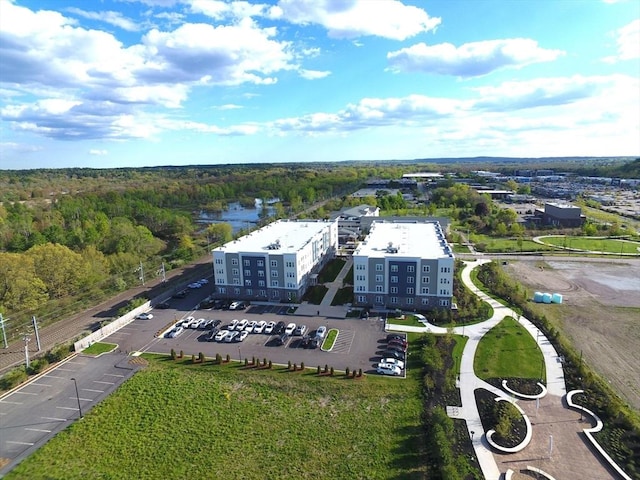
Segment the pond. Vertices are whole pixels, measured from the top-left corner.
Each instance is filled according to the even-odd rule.
[[[266,207],[266,216],[273,216],[275,209],[269,204],[264,207],[261,199],[257,199],[253,207],[244,207],[238,202],[229,203],[226,210],[219,212],[211,212],[201,211],[198,216],[197,223],[206,225],[214,223],[228,223],[232,226],[233,234],[237,233],[240,229],[246,229],[255,226],[264,214],[263,211]]]

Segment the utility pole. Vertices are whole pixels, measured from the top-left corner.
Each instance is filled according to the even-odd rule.
[[[139,280],[141,281],[142,285],[145,285],[144,272],[142,261],[141,260],[138,269],[135,270],[138,272],[139,272]]]
[[[27,335],[26,334],[23,338],[23,339],[25,343],[25,352],[26,368],[28,369],[30,365],[28,345],[30,341],[30,337]]]
[[[162,283],[165,283],[166,281],[166,274],[165,265],[163,261],[160,268],[157,272],[158,275],[161,275],[162,279]]]
[[[37,352],[41,351],[41,345],[38,328],[36,318],[35,316],[32,316],[32,322],[33,324],[36,341],[37,347]]]
[[[5,325],[5,321],[1,313],[0,316],[0,324],[2,331],[4,346],[5,350],[6,349],[8,348],[8,344],[6,334]]]

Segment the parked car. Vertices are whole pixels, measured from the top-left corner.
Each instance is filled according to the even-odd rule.
[[[229,334],[224,338],[224,342],[229,343],[233,342],[239,335],[242,332],[236,331],[232,331],[234,332],[229,332]]]
[[[199,283],[195,282],[188,284],[188,288],[193,289],[198,289],[202,287],[203,286]]]
[[[389,342],[386,348],[389,349],[398,349],[403,351],[404,352],[408,351],[407,350],[407,345],[402,343],[396,342]]]
[[[207,284],[210,282],[205,278],[203,278],[197,281],[199,282],[196,283],[200,283],[202,285]]]
[[[239,322],[239,320],[237,319],[233,319],[229,325],[228,325],[227,329],[231,331],[235,330]]]
[[[253,330],[253,333],[260,334],[264,333],[265,329],[267,325],[267,322],[263,320],[260,320],[255,326]]]
[[[396,376],[401,375],[402,372],[400,368],[397,366],[389,364],[379,364],[376,369],[376,370],[378,374],[387,375],[391,375]]]
[[[386,344],[390,346],[393,345],[395,345],[403,347],[406,351],[407,346],[408,348],[408,344],[406,341],[402,340],[394,339],[395,340],[391,340]]]
[[[257,325],[257,321],[253,320],[250,320],[243,330],[248,332],[249,333],[253,333],[254,331],[255,326]]]
[[[244,310],[246,307],[246,303],[243,301],[233,301],[229,306],[229,310]]]
[[[278,335],[283,334],[285,331],[285,325],[284,321],[279,321],[274,328],[273,332],[271,333]]]
[[[405,356],[404,352],[400,352],[395,350],[386,350],[380,355],[384,358],[392,358],[403,361],[405,360]]]
[[[321,345],[322,341],[322,339],[321,339],[316,336],[310,339],[308,348],[310,349],[314,349],[319,347]]]
[[[153,318],[153,316],[151,313],[145,312],[143,313],[141,313],[136,316],[136,319],[144,320],[148,320]]]
[[[235,341],[238,342],[242,342],[249,334],[250,333],[246,330],[241,331],[243,332],[237,332],[237,334],[234,338]]]
[[[166,302],[161,302],[154,306],[156,307],[153,308],[162,309],[167,309],[171,308],[171,307],[170,303],[165,301]]]
[[[209,299],[205,299],[198,304],[197,308],[200,309],[209,309],[213,307],[215,302],[214,301],[214,300]]]
[[[379,363],[382,364],[389,364],[397,366],[402,369],[404,369],[405,365],[406,364],[402,361],[394,358],[382,358]]]
[[[400,334],[392,333],[390,334],[388,334],[386,338],[387,342],[392,340],[394,339],[401,340],[405,340],[405,336]]]
[[[180,323],[181,326],[185,328],[190,328],[191,323],[195,321],[195,318],[191,316],[187,316],[189,317],[184,318]]]
[[[299,346],[303,348],[309,348],[310,340],[311,342],[311,337],[308,335],[304,335],[300,341],[300,342]]]
[[[274,331],[276,324],[276,322],[274,321],[269,321],[266,325],[264,331],[265,334],[271,335]]]
[[[315,336],[320,339],[324,339],[325,335],[326,335],[327,329],[325,326],[321,326],[317,328]]]
[[[214,340],[217,342],[222,342],[226,336],[230,333],[228,330],[221,330],[215,335]]]
[[[289,337],[289,335],[285,333],[283,333],[279,335],[272,341],[274,345],[279,346],[283,345],[288,341]]]
[[[297,326],[296,326],[293,332],[293,335],[299,336],[303,336],[305,334],[306,330],[306,325],[299,325]]]
[[[168,332],[166,336],[169,338],[174,338],[178,336],[184,331],[183,327],[179,326],[175,326],[170,332]]]
[[[247,319],[241,319],[236,326],[236,331],[241,331],[245,329],[245,328],[249,322]]]
[[[288,335],[292,335],[296,328],[296,324],[292,322],[286,326],[285,330],[284,334],[285,333]]]
[[[219,327],[222,322],[220,319],[216,319],[212,321],[214,322],[213,323],[212,326],[215,327]]]
[[[399,345],[390,344],[392,345],[387,345],[386,350],[387,351],[396,351],[401,353],[406,354],[406,348],[403,347]]]
[[[216,336],[219,332],[220,331],[219,328],[215,327],[212,329],[211,329],[205,338],[206,341],[214,341]]]

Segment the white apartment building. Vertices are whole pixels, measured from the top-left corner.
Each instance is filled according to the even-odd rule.
[[[439,222],[412,223],[373,221],[368,237],[353,252],[354,274],[354,305],[374,308],[418,310],[425,310],[450,307],[453,293],[454,256]]]
[[[311,284],[311,279],[335,254],[338,243],[338,221],[291,221],[279,220],[249,234],[212,250],[215,289],[214,294],[216,298],[229,298],[253,301],[285,302],[298,302]]]

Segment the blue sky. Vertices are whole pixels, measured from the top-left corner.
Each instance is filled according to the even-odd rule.
[[[550,156],[640,156],[640,0],[611,0],[281,0],[265,1],[171,0],[0,0],[0,169],[76,167],[109,167],[270,162],[295,162],[489,156],[539,157]]]

